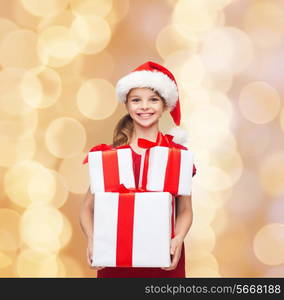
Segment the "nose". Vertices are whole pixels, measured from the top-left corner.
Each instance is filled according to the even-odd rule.
[[[141,103],[141,108],[144,110],[148,109],[149,105],[148,106],[148,101],[146,100],[142,100]]]

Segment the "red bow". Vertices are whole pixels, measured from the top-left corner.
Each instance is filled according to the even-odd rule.
[[[130,193],[145,192],[151,192],[151,191],[140,188],[129,188],[125,187],[125,185],[124,184],[120,184],[117,189],[116,189],[111,192],[126,193]]]
[[[111,145],[104,144],[100,144],[96,146],[92,148],[91,148],[89,152],[102,151],[114,149],[113,148]],[[88,162],[88,155],[87,155],[84,160],[83,163],[84,164]]]
[[[138,141],[138,146],[142,148],[147,148],[145,149],[151,148],[156,146],[173,147],[174,147],[172,140],[173,140],[173,136],[166,134],[168,135],[163,135],[160,131],[158,134],[155,142],[150,141],[146,139],[139,138]]]

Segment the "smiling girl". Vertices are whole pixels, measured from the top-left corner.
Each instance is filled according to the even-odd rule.
[[[123,102],[128,113],[119,121],[114,131],[114,135],[112,147],[116,148],[120,146],[127,145],[131,148],[132,152],[133,164],[136,187],[138,187],[140,169],[141,157],[145,150],[139,147],[137,142],[139,138],[143,138],[155,142],[159,132],[159,120],[163,113],[169,109],[172,117],[177,126],[180,122],[180,107],[176,82],[173,75],[167,69],[156,63],[152,62],[146,62],[118,81],[116,87],[116,91],[118,99]],[[192,209],[191,196],[176,196],[176,209],[174,235],[171,241],[171,265],[166,268],[151,268],[99,267],[93,267],[97,272],[97,278],[132,277],[141,277],[148,278],[152,277],[169,278],[185,277],[185,261],[184,240],[192,224]],[[88,240],[87,255],[88,264],[91,266],[92,249],[93,241],[92,237],[93,233],[93,212],[94,198],[89,189],[82,204],[80,219],[82,228]],[[183,146],[173,142],[174,146],[181,149],[187,149]]]

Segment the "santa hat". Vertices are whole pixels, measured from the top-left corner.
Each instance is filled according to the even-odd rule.
[[[167,106],[170,110],[171,117],[176,125],[179,126],[181,117],[179,97],[177,85],[176,81],[173,75],[169,70],[162,66],[154,62],[148,61],[135,69],[129,74],[123,77],[117,82],[116,87],[116,94],[119,101],[123,103],[126,102],[127,95],[131,89],[136,88],[141,88],[146,87],[154,89],[165,101]],[[176,129],[180,127],[175,127],[175,138],[177,134],[180,137],[182,129],[178,130]],[[175,139],[174,142],[182,142]],[[182,138],[184,143],[184,138],[182,133]]]

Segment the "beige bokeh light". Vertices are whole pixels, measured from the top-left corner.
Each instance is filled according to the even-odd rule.
[[[75,15],[90,15],[90,14],[99,16],[104,17],[106,17],[110,12],[112,8],[113,2],[113,0],[106,0],[102,1],[98,0],[71,0],[70,3],[72,11]]]
[[[91,79],[84,82],[83,83],[80,88],[77,95],[77,104],[80,111],[83,115],[90,119],[99,120],[104,119],[112,115],[116,109],[118,102],[116,99],[115,92],[113,85],[109,82],[103,79]]]
[[[62,277],[85,277],[83,276],[84,274],[83,269],[81,265],[81,261],[76,260],[74,257],[64,255],[60,255],[60,261],[62,262],[64,270],[62,270]]]
[[[16,274],[20,277],[30,277],[34,278],[39,277],[39,278],[48,277],[55,277],[58,275],[59,267],[59,263],[57,255],[43,254],[45,253],[35,251],[31,249],[26,249],[21,252],[17,258],[16,265]]]
[[[4,188],[7,195],[12,202],[22,207],[27,207],[35,201],[35,203],[44,203],[49,202],[52,198],[54,194],[54,181],[53,176],[50,170],[44,167],[39,163],[35,161],[27,160],[16,164],[7,171],[4,178]],[[35,186],[36,182],[40,184],[40,186]],[[37,195],[41,195],[38,199]]]
[[[200,277],[220,277],[219,270],[219,266],[217,261],[213,254],[203,249],[198,251],[197,250],[193,251],[190,251],[190,254],[186,260],[186,263],[187,277],[191,278],[192,276],[193,278]]]
[[[186,48],[189,52],[193,54],[197,49],[198,44],[195,42],[187,39],[179,33],[177,29],[175,24],[165,26],[159,33],[156,39],[156,48],[162,58],[165,58],[172,53],[180,49]]]
[[[0,18],[0,43],[6,35],[10,32],[18,29],[18,26],[12,21],[8,19],[4,18]]]
[[[0,142],[1,146],[0,151],[0,166],[9,167],[13,166],[13,165],[22,161],[32,159],[35,153],[36,149],[36,142],[34,137],[32,136],[22,137],[18,137],[0,136]]]
[[[74,39],[68,27],[62,26],[50,26],[40,33],[37,46],[37,50],[41,61],[44,65],[48,65],[52,67],[61,67],[70,63],[75,57],[79,52],[80,48],[78,44]]]
[[[19,226],[20,218],[20,214],[14,210],[6,208],[2,208],[1,210],[0,208],[0,250],[9,251],[13,251],[17,250],[20,246]]]
[[[71,30],[72,38],[76,41],[79,48],[80,53],[87,54],[95,54],[102,51],[106,47],[110,41],[111,37],[111,30],[107,22],[102,18],[95,15],[91,15],[89,16],[79,16],[75,18],[71,26]]]
[[[284,232],[284,224],[280,223],[270,223],[272,224],[267,224],[260,228],[256,234],[254,238],[253,243],[254,252],[257,258],[263,263],[269,265],[279,265],[284,263],[284,238],[283,240]]]
[[[283,42],[284,32],[284,12],[281,6],[280,2],[274,1],[264,0],[266,1],[256,1],[251,3],[246,10],[243,19],[244,27],[250,35],[254,42],[256,46],[263,48],[267,48],[274,47],[278,45]]]
[[[31,136],[35,131],[37,127],[38,123],[38,112],[35,110],[33,110],[29,113],[21,115],[12,115],[2,110],[0,110],[0,133],[2,137],[18,138]]]
[[[191,39],[195,39],[199,38],[201,34],[211,29],[214,25],[217,19],[217,11],[209,10],[207,1],[199,1],[193,0],[195,1],[179,0],[175,6],[172,17],[172,22],[176,25],[179,32],[186,37]]]
[[[62,232],[64,224],[63,217],[60,211],[50,205],[32,205],[27,208],[24,212],[21,218],[20,228],[22,240],[32,249],[37,251],[49,253],[57,251],[61,248],[61,245],[59,237]]]
[[[218,74],[224,76],[229,76],[237,74],[243,71],[249,64],[253,58],[253,47],[251,42],[247,34],[236,28],[232,27],[223,27],[212,30],[206,37],[206,38],[202,44],[201,56],[203,61],[209,72],[214,74]]]
[[[69,158],[81,153],[85,146],[86,140],[86,134],[85,129],[81,123],[75,119],[71,118],[63,117],[54,120],[50,123],[46,131],[45,139],[46,145],[49,151],[55,156],[61,158]]]
[[[6,34],[0,45],[0,64],[4,67],[27,68],[37,67],[40,63],[39,59],[37,55],[37,34],[30,30],[22,29],[18,29],[20,30],[16,30],[9,32],[11,33]]]
[[[0,71],[0,110],[1,111],[14,115],[20,115],[29,113],[34,109],[24,101],[21,92],[21,83],[24,75],[26,71],[22,69],[14,68],[7,68]]]
[[[51,170],[53,177],[55,181],[56,186],[55,187],[55,191],[53,196],[49,203],[53,205],[54,207],[59,208],[63,206],[66,202],[68,198],[68,194],[69,194],[67,185],[64,177],[57,172],[58,171]]]
[[[25,74],[21,83],[21,93],[24,100],[31,106],[35,108],[45,108],[50,106],[54,104],[58,99],[60,95],[61,91],[61,79],[55,70],[46,67],[44,68],[39,68],[30,70]]]
[[[283,196],[284,194],[284,168],[283,170],[284,162],[284,152],[276,152],[267,156],[266,158],[262,159],[262,162],[259,169],[260,182],[266,192],[271,195],[276,197],[279,196]]]
[[[62,176],[66,182],[69,191],[73,193],[82,194],[86,193],[89,186],[89,180],[88,165],[86,164],[83,165],[82,162],[86,156],[87,154],[88,153],[83,153],[79,155],[72,158],[66,159],[61,162],[58,173],[62,175]]]
[[[65,9],[66,9],[68,4],[69,0],[51,0],[47,1],[27,0],[21,0],[21,2],[25,9],[30,13],[39,17],[48,17],[53,16],[59,13]]]
[[[181,87],[186,88],[194,87],[199,86],[203,79],[205,75],[205,69],[203,63],[201,59],[198,55],[194,55],[191,57],[186,61],[184,61],[184,63],[181,68],[180,73],[179,79]]]
[[[279,111],[280,107],[280,98],[277,90],[272,87],[267,82],[257,81],[247,84],[241,91],[239,99],[239,106],[242,113],[245,118],[250,121],[257,124],[262,124],[267,123],[271,121],[275,118]]]

